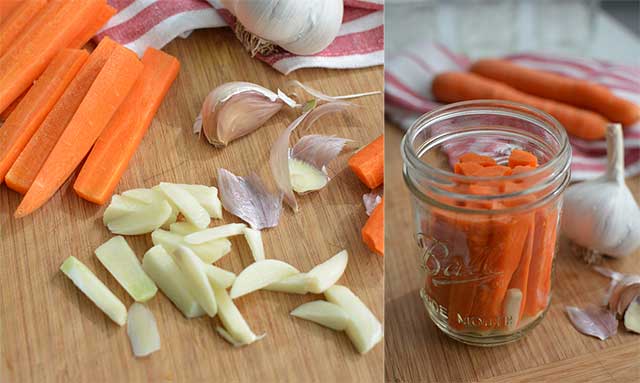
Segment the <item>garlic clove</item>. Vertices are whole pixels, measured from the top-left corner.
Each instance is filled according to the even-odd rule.
[[[278,223],[282,209],[282,196],[269,192],[260,178],[255,174],[251,174],[246,177],[240,177],[222,168],[219,168],[217,180],[223,207],[230,213],[247,222],[253,229],[260,230],[266,228],[275,227]]]
[[[261,289],[273,283],[284,279],[292,275],[300,273],[296,268],[284,262],[271,259],[266,260],[258,261],[253,263],[243,270],[237,277],[231,289],[230,294],[231,298],[235,299],[242,296]]]
[[[620,124],[612,124],[607,127],[607,152],[608,168],[606,174],[596,179],[582,182],[571,186],[565,191],[562,218],[562,228],[566,236],[578,245],[592,252],[616,257],[629,255],[640,247],[640,210],[632,194],[624,182],[624,158],[622,130]]]
[[[621,317],[623,316],[629,305],[635,298],[636,296],[640,295],[640,276],[636,275],[630,275],[625,277],[616,284],[609,300],[609,308]]]
[[[311,321],[337,331],[342,331],[346,329],[350,321],[350,318],[346,311],[337,305],[323,300],[318,300],[303,304],[292,311],[290,315],[303,319]]]
[[[343,250],[338,253],[326,261],[316,266],[307,273],[307,278],[309,279],[308,288],[309,292],[317,294],[322,293],[335,284],[343,274],[346,269],[348,261],[348,254],[346,250]]]
[[[216,266],[208,264],[204,266],[205,272],[209,281],[214,288],[223,289],[228,288],[232,286],[236,278],[235,274],[229,271],[223,269]]]
[[[283,292],[293,294],[299,294],[303,295],[309,292],[308,285],[309,287],[310,279],[306,273],[299,273],[278,281],[270,284],[262,289],[277,292]]]
[[[210,317],[214,317],[218,310],[213,289],[206,274],[205,265],[190,249],[183,246],[179,246],[174,253],[174,259],[180,270],[184,274],[188,289],[190,293],[198,303]]]
[[[590,335],[599,339],[604,340],[617,333],[618,320],[616,318],[614,313],[604,308],[593,306],[589,306],[585,309],[581,309],[577,307],[567,306],[566,309],[568,315],[572,323],[577,330],[586,335]]]
[[[624,324],[626,329],[633,332],[640,334],[640,297],[636,296],[634,300],[630,304],[627,309],[624,316]]]
[[[134,303],[129,309],[127,323],[127,333],[130,340],[133,352],[136,357],[143,357],[159,350],[161,346],[160,341],[160,337],[155,319],[152,312],[145,306],[139,303]]]
[[[355,94],[335,96],[330,96],[323,93],[297,80],[291,80],[287,82],[287,85],[303,89],[307,93],[319,100],[328,101],[336,101],[356,98],[380,94],[383,92],[379,91],[364,92]]]
[[[350,142],[351,140],[333,136],[315,135],[307,135],[300,138],[291,150],[291,158],[308,163],[321,171],[341,152],[347,142]]]
[[[323,172],[312,165],[302,161],[290,157],[289,162],[289,169],[291,186],[294,191],[300,194],[312,191],[316,191],[321,189],[328,184],[328,176]]]
[[[250,344],[261,338],[255,335],[250,328],[242,315],[233,302],[226,290],[221,288],[215,288],[214,290],[216,299],[219,305],[219,316],[228,335],[239,344],[246,345]]]

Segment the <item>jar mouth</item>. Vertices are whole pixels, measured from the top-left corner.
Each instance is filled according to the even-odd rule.
[[[499,100],[474,100],[449,104],[443,107],[436,109],[421,116],[413,123],[406,133],[401,142],[403,161],[418,170],[426,174],[430,173],[436,176],[446,177],[464,182],[479,181],[489,181],[498,179],[508,181],[512,181],[547,173],[552,169],[557,167],[564,161],[570,162],[564,157],[570,154],[570,147],[568,137],[564,128],[554,117],[536,108],[514,102]],[[551,126],[555,131],[546,130],[557,139],[561,149],[548,161],[528,172],[514,175],[495,177],[484,177],[460,175],[453,172],[436,168],[423,161],[415,149],[413,143],[419,133],[427,126],[435,120],[449,119],[461,114],[473,113],[478,114],[490,113],[499,115],[501,111],[513,114],[520,118],[527,120],[540,126]],[[447,134],[441,134],[430,139],[427,143],[433,143],[443,138]]]
[[[561,124],[549,114],[532,107],[513,102],[498,100],[475,100],[450,104],[423,115],[414,122],[405,135],[401,143],[405,181],[413,193],[434,203],[439,197],[473,201],[492,201],[507,200],[525,196],[536,196],[535,201],[523,204],[530,208],[539,202],[560,194],[569,181],[571,149],[567,135]],[[530,147],[536,151],[540,164],[534,169],[514,175],[483,177],[456,174],[452,169],[456,156],[485,146],[494,148],[487,155],[504,162],[512,149]],[[515,191],[502,190],[492,194],[475,194],[451,186],[464,184],[489,185],[493,182],[518,183],[526,182],[527,188]],[[449,166],[442,169],[442,159],[434,167],[429,161],[430,153],[441,152],[448,161]],[[468,212],[472,211],[487,214],[487,210],[447,205],[447,208]],[[498,213],[500,208],[493,211]]]

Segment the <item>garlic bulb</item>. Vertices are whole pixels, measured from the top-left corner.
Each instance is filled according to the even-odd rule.
[[[562,219],[562,228],[567,237],[580,246],[585,248],[594,255],[627,256],[640,246],[640,210],[631,193],[624,181],[624,159],[622,131],[620,124],[612,124],[607,127],[607,155],[608,165],[606,173],[598,178],[570,186],[565,192]]]
[[[309,55],[317,53],[326,48],[336,37],[342,22],[343,10],[343,0],[264,0],[258,1],[236,0],[221,0],[224,6],[237,18],[235,33],[252,55],[259,54],[267,55],[275,51],[275,46],[279,46],[290,52],[300,55]]]
[[[255,131],[281,109],[284,104],[294,107],[296,103],[281,92],[275,93],[268,89],[253,83],[243,82],[228,82],[217,87],[208,94],[203,104],[201,111],[193,127],[195,134],[203,132],[208,141],[214,146],[225,146],[231,141]]]

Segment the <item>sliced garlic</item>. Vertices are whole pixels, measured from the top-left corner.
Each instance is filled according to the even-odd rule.
[[[172,203],[176,205],[178,209],[188,221],[199,228],[203,229],[209,226],[210,222],[210,217],[208,212],[200,204],[196,198],[187,191],[177,185],[163,182],[158,187]]]
[[[218,326],[217,325],[216,330],[221,337],[229,343],[235,347],[240,347],[245,345],[241,343],[233,338],[223,327]]]
[[[289,293],[294,294],[307,294],[309,291],[309,287],[310,279],[306,273],[300,273],[291,276],[279,281],[272,283],[262,289],[272,291]]]
[[[221,239],[226,238],[237,235],[243,234],[243,229],[247,227],[245,224],[237,223],[223,225],[203,230],[187,235],[184,239],[186,243],[191,244],[200,244]]]
[[[212,287],[206,274],[205,265],[196,254],[188,248],[183,246],[178,246],[174,254],[175,260],[178,266],[184,275],[187,283],[187,287],[190,293],[209,316],[214,317],[217,313],[217,305]]]
[[[126,241],[122,236],[117,236],[112,238],[96,249],[95,253],[98,259],[135,301],[140,302],[145,302],[154,297],[157,291],[157,287],[144,271],[137,257]]]
[[[362,301],[350,290],[346,286],[334,285],[324,292],[325,298],[330,302],[339,306],[347,312],[351,320],[346,329],[347,334],[358,351],[363,354],[372,349],[375,345],[381,341],[383,334],[382,325]]]
[[[218,189],[212,186],[199,185],[183,184],[177,184],[177,186],[190,193],[208,213],[211,218],[222,219],[222,206],[218,196]]]
[[[631,303],[628,307],[624,315],[624,324],[626,329],[630,331],[640,334],[640,298],[636,297]]]
[[[200,231],[200,229],[194,225],[188,222],[173,222],[169,227],[169,231],[176,234],[183,236],[199,231]]]
[[[265,260],[265,255],[264,248],[260,231],[245,227],[243,230],[244,235],[252,254],[255,261]]]
[[[119,196],[115,195],[106,210],[103,216],[103,222],[113,234],[130,235],[136,235],[148,233],[162,226],[170,218],[172,211],[170,204],[164,199],[162,195],[147,189],[135,189],[126,195]]]
[[[517,328],[519,318],[523,299],[523,295],[521,290],[516,288],[512,288],[507,290],[504,301],[504,315],[508,322],[507,330],[511,331]]]
[[[117,324],[121,326],[125,324],[127,319],[127,310],[123,303],[81,262],[73,256],[69,256],[61,265],[60,269],[74,284],[81,291],[99,308]]]
[[[231,289],[230,294],[231,298],[235,299],[242,296],[261,289],[273,283],[284,279],[299,272],[296,268],[284,262],[271,259],[259,261],[253,263],[243,270],[237,277]]]
[[[149,189],[139,188],[137,189],[132,189],[125,191],[121,194],[122,196],[136,201],[148,205],[153,203],[157,197],[154,190]]]
[[[210,264],[217,261],[227,254],[231,251],[231,242],[226,239],[221,239],[196,245],[189,244],[184,241],[184,237],[178,234],[166,231],[158,228],[157,230],[153,231],[151,237],[154,245],[162,245],[168,253],[173,253],[177,247],[181,245],[189,248],[205,263]]]
[[[143,204],[139,201],[135,200],[119,195],[113,195],[110,203],[106,209],[103,215],[103,222],[106,226],[110,222],[118,218],[135,212],[143,208]]]
[[[127,333],[129,337],[134,355],[137,357],[143,357],[159,350],[161,346],[160,341],[160,337],[155,319],[152,312],[145,306],[135,302],[129,309],[127,324]]]
[[[162,246],[157,245],[147,251],[143,258],[142,266],[145,271],[169,299],[183,314],[186,318],[193,318],[205,315],[204,311],[191,294],[188,289],[185,277],[171,256],[165,250]]]
[[[316,266],[307,273],[307,277],[309,281],[308,286],[309,293],[310,292],[318,294],[322,293],[337,282],[343,274],[347,266],[348,260],[348,254],[346,250],[342,250],[331,258],[323,263]]]
[[[303,304],[292,311],[290,315],[314,322],[337,331],[341,331],[346,329],[350,322],[350,318],[346,311],[336,304],[321,300],[317,300]]]
[[[328,182],[329,178],[324,172],[305,162],[290,157],[289,162],[289,170],[291,182],[291,186],[294,191],[298,193],[305,193],[322,189]]]
[[[219,311],[218,313],[226,331],[227,331],[231,338],[240,344],[245,345],[255,342],[258,338],[250,329],[246,321],[233,302],[224,288],[214,288],[215,296],[219,306]]]
[[[209,281],[214,288],[225,289],[231,287],[236,279],[236,274],[213,265],[204,265],[205,272]]]

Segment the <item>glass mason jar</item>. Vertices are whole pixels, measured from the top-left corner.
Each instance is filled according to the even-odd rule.
[[[448,336],[465,343],[484,346],[503,344],[518,339],[542,319],[550,303],[552,272],[563,192],[569,181],[571,149],[564,129],[557,120],[542,111],[516,103],[494,100],[481,100],[451,104],[422,116],[410,128],[402,141],[403,169],[404,179],[412,195],[420,269],[424,275],[424,284],[420,293],[432,321]],[[461,155],[470,152],[491,157],[500,165],[506,165],[512,149],[524,150],[537,156],[539,165],[524,172],[501,177],[479,177],[457,174],[451,171]]]

